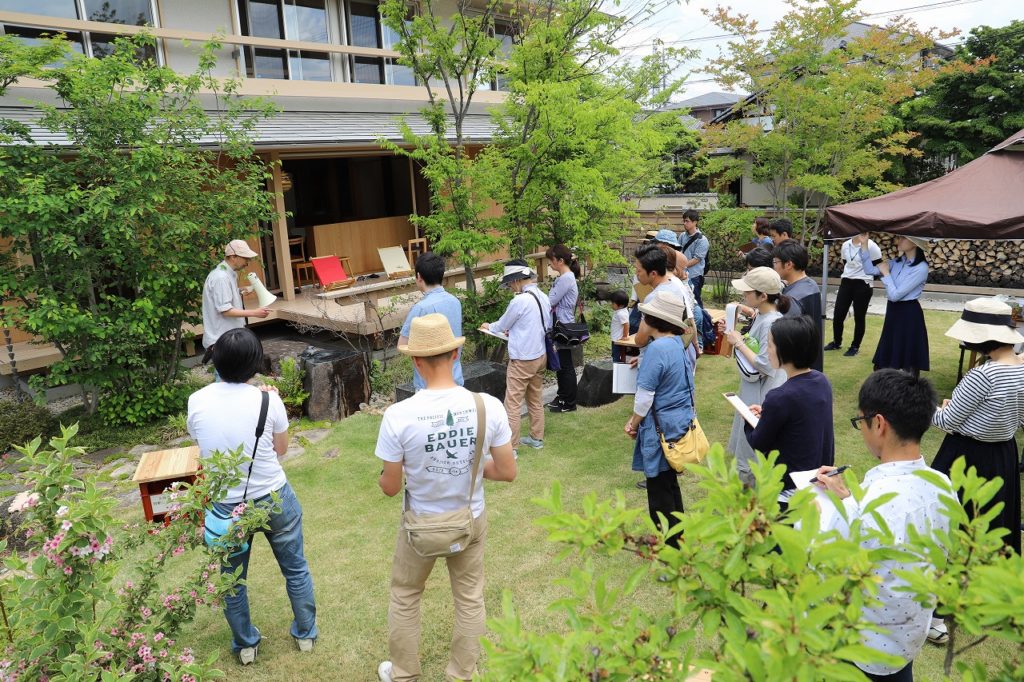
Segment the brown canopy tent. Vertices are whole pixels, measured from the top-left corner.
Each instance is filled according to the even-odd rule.
[[[848,238],[864,231],[880,231],[895,234],[937,239],[1024,239],[1024,130],[1021,130],[977,159],[937,179],[878,197],[828,208],[825,213],[825,239]]]

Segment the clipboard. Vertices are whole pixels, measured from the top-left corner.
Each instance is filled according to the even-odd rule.
[[[737,413],[752,427],[756,428],[759,422],[759,418],[752,413],[747,405],[735,393],[727,392],[722,394],[725,399],[729,402]]]
[[[490,331],[489,329],[478,328],[477,331],[491,336],[499,339],[503,341],[508,342],[510,337],[507,334]]]
[[[635,394],[637,391],[637,383],[639,367],[634,367],[627,363],[613,363],[612,388],[612,392],[616,394]]]

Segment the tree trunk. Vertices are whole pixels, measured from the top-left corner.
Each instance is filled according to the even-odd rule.
[[[476,294],[477,292],[475,280],[473,267],[469,265],[465,265],[465,281],[467,294]]]
[[[13,343],[9,328],[4,320],[3,329],[3,334],[11,368],[11,374],[14,385],[16,401],[21,402],[25,401],[28,397],[21,387],[20,378],[18,371],[13,347]]]

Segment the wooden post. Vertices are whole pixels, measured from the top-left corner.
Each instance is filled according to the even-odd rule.
[[[287,219],[284,199],[280,156],[278,152],[272,151],[270,155],[270,161],[272,165],[271,190],[275,196],[276,216],[272,228],[275,247],[278,279],[281,285],[283,298],[287,301],[295,300],[293,275],[291,264],[291,256],[288,242]]]

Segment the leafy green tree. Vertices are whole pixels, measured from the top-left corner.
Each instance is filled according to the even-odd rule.
[[[55,345],[63,356],[37,385],[80,384],[89,414],[100,408],[109,423],[141,423],[180,407],[180,390],[175,384],[184,324],[200,322],[201,288],[221,246],[231,239],[256,235],[259,222],[272,217],[271,195],[266,191],[267,169],[252,153],[251,126],[270,109],[237,98],[237,82],[222,83],[211,75],[216,44],[207,45],[201,52],[198,72],[184,76],[139,58],[143,47],[154,44],[150,36],[118,41],[112,55],[100,60],[67,54],[60,63],[40,73],[60,100],[60,107],[37,103],[42,129],[70,139],[75,153],[34,143],[23,134],[20,143],[0,148],[0,236],[28,258],[0,274],[0,291],[7,291],[22,303],[10,311],[19,327]],[[5,41],[5,62],[9,68],[39,55]],[[199,99],[200,90],[215,92],[219,112],[208,117]]]
[[[960,166],[978,157],[992,147],[1024,127],[1024,110],[1020,107],[1024,97],[1024,21],[1016,20],[1003,27],[977,26],[957,49],[956,58],[963,67],[947,69],[920,95],[902,104],[899,111],[908,129],[921,133],[919,147],[931,163],[909,168],[911,181],[923,181],[942,174],[945,170],[940,161],[951,159]]]
[[[665,102],[678,87],[677,81],[659,88],[687,54],[684,50],[665,50],[633,64],[620,59],[616,46],[640,22],[663,5],[649,1],[629,6],[629,16],[610,15],[608,10],[623,9],[618,2],[612,8],[597,0],[550,0],[542,3],[524,3],[515,9],[517,31],[507,60],[499,68],[509,93],[503,105],[494,109],[495,142],[482,153],[495,200],[503,207],[502,226],[510,241],[512,255],[520,257],[544,244],[565,243],[598,261],[614,258],[607,244],[619,236],[634,213],[625,196],[645,193],[669,177],[668,155],[685,136],[675,113],[649,113]]]
[[[493,69],[501,42],[495,37],[495,16],[502,5],[498,0],[486,0],[482,5],[459,0],[452,15],[441,14],[433,0],[425,0],[420,6],[420,11],[411,15],[406,0],[386,0],[379,5],[383,24],[400,38],[395,48],[401,54],[400,63],[410,68],[427,92],[428,104],[420,111],[430,130],[425,135],[416,134],[406,122],[401,126],[406,147],[381,139],[381,146],[395,153],[408,156],[418,163],[431,191],[431,211],[429,215],[411,216],[412,222],[427,234],[435,251],[456,257],[466,269],[466,287],[471,294],[476,290],[472,269],[482,255],[497,249],[501,241],[495,230],[495,219],[487,215],[491,207],[475,159],[467,149],[464,126],[476,93]]]
[[[847,539],[835,531],[819,533],[819,510],[811,490],[798,491],[783,515],[777,500],[784,471],[775,454],[754,464],[755,489],[745,489],[717,443],[710,451],[705,466],[689,466],[706,495],[688,507],[667,532],[660,532],[643,510],[628,507],[621,492],[614,501],[598,501],[593,494],[584,498],[579,511],[565,509],[557,482],[539,503],[550,513],[537,522],[549,532],[549,540],[565,546],[556,560],[575,559],[564,584],[569,594],[551,606],[561,620],[540,631],[526,630],[507,591],[502,615],[489,623],[494,635],[485,644],[489,659],[485,679],[592,680],[682,680],[693,669],[711,670],[715,681],[866,680],[854,663],[902,661],[863,645],[859,631],[875,627],[864,619],[863,607],[878,605],[878,570],[893,561],[916,566],[900,572],[914,598],[930,605],[939,600],[956,627],[1019,644],[1024,640],[1023,612],[1024,576],[1020,557],[1002,555],[998,531],[987,530],[992,514],[971,518],[952,497],[944,501],[950,532],[911,536],[911,543],[897,547],[884,521],[875,530],[853,519]],[[949,477],[967,505],[989,501],[1000,482],[980,480],[973,470],[965,472],[961,461]],[[966,679],[1020,679],[1023,649],[998,672],[959,666]],[[635,558],[635,570],[623,580],[605,565],[622,554]],[[664,592],[637,605],[636,590],[645,583]],[[678,550],[664,544],[665,533],[683,533]],[[864,494],[848,471],[846,480],[855,499],[862,500]],[[891,494],[864,505],[862,514],[872,514]]]
[[[777,207],[786,207],[794,196],[804,209],[876,195],[896,188],[885,176],[893,157],[921,154],[909,144],[914,134],[904,130],[893,112],[895,105],[924,88],[937,74],[922,58],[942,35],[919,30],[912,21],[898,16],[883,27],[872,27],[859,37],[848,29],[861,18],[857,0],[788,0],[791,9],[764,34],[749,16],[735,15],[722,8],[708,14],[714,25],[739,37],[730,44],[730,51],[712,62],[709,70],[726,85],[739,86],[755,96],[739,106],[739,116],[725,125],[708,127],[705,148],[729,147],[741,154],[741,158],[715,157],[709,162],[709,173],[730,180],[742,173],[748,158],[754,179],[768,184]]]

